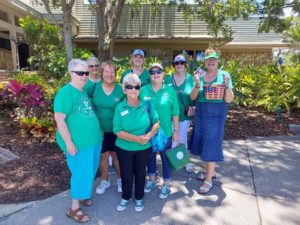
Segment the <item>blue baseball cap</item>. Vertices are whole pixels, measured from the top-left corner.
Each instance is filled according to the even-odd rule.
[[[178,55],[174,58],[173,63],[180,62],[185,62],[186,64],[186,60],[185,57],[181,54]]]
[[[145,56],[144,51],[140,49],[136,49],[132,52],[131,56],[140,55],[144,58]]]

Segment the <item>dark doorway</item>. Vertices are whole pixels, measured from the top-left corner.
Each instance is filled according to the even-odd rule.
[[[19,43],[18,49],[19,53],[19,57],[20,69],[24,68],[25,67],[29,67],[27,60],[28,60],[29,56],[29,49],[27,44],[21,43],[20,45]]]

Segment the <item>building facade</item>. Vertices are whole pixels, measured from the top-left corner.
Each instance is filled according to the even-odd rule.
[[[152,17],[150,5],[143,5],[139,12],[135,12],[130,6],[126,5],[122,13],[120,22],[117,32],[117,36],[114,47],[114,53],[115,57],[120,57],[129,56],[132,50],[136,48],[140,48],[144,50],[147,57],[151,56],[158,57],[165,64],[169,64],[172,60],[175,54],[184,50],[187,51],[191,59],[202,53],[208,47],[216,44],[220,46],[222,57],[226,59],[237,59],[250,63],[262,64],[272,61],[272,52],[274,48],[283,48],[287,46],[283,41],[281,36],[273,32],[268,33],[258,34],[259,19],[254,17],[247,21],[240,20],[232,21],[228,21],[234,32],[233,37],[229,39],[223,38],[215,38],[207,34],[206,24],[203,21],[195,20],[189,25],[185,23],[182,13],[177,10],[176,7],[164,6],[160,7],[156,17]],[[5,43],[0,45],[0,58],[1,60],[0,69],[17,70],[17,48],[12,37],[20,37],[22,32],[16,22],[18,17],[29,15],[39,18],[46,17],[50,18],[42,5],[32,5],[32,0],[2,0],[0,6],[0,41]],[[85,0],[76,0],[75,4],[72,11],[72,28],[73,42],[75,47],[87,48],[93,50],[96,54],[98,43],[98,33],[95,14]],[[55,14],[59,22],[62,22],[62,12],[56,9]],[[3,58],[11,58],[11,60],[3,60]],[[25,43],[16,43],[20,46]]]

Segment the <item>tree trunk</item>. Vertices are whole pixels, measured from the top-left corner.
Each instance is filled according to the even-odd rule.
[[[99,60],[102,62],[107,60],[111,60],[113,56],[114,43],[119,22],[120,22],[121,14],[125,4],[125,0],[117,0],[113,6],[111,0],[97,0],[97,6],[96,10],[97,20],[98,32],[99,36],[98,49]]]
[[[72,42],[71,25],[71,20],[70,22],[71,16],[71,11],[67,10],[69,11],[64,11],[63,20],[64,21],[63,28],[63,32],[64,42],[66,49],[67,55],[67,59],[68,63],[70,62],[73,57],[73,47]]]
[[[62,0],[63,18],[63,33],[64,43],[66,48],[67,58],[67,62],[69,63],[73,57],[73,50],[72,39],[71,22],[71,18],[72,8],[74,4],[75,0],[70,1],[69,5],[68,3],[67,5],[66,0]]]

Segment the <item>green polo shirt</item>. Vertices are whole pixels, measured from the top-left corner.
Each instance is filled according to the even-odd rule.
[[[175,92],[172,88],[167,86],[168,85],[163,84],[162,88],[156,92],[155,93],[150,83],[142,88],[140,94],[140,98],[146,100],[151,100],[152,103],[157,111],[159,117],[160,123],[161,128],[163,129],[165,133],[168,137],[172,136],[172,117],[175,116],[179,115],[179,107],[177,97]]]
[[[103,136],[98,119],[92,108],[91,102],[86,93],[75,88],[69,84],[67,84],[59,90],[54,99],[54,112],[62,113],[66,115],[65,121],[71,136],[71,139],[77,148],[78,151],[88,149],[102,142]],[[56,138],[57,142],[60,147],[63,151],[66,151],[66,146],[61,136],[59,131],[57,129]]]
[[[142,73],[139,76],[140,81],[141,79],[141,86],[144,86],[150,83],[150,75],[148,70],[144,69]],[[124,77],[128,74],[131,73],[131,70],[126,70],[122,73],[120,81],[121,85],[123,82]]]
[[[140,136],[146,134],[146,130],[150,125],[150,119],[147,110],[147,106],[145,101],[141,100],[139,105],[136,108],[132,106],[127,104],[126,97],[124,100],[117,105],[114,116],[113,121],[113,131],[116,135],[119,132],[124,131],[134,135]],[[124,140],[117,136],[116,142],[116,146],[128,151],[133,151],[144,150],[151,147],[150,141],[146,145],[142,145],[136,142]],[[158,122],[158,116],[156,110],[151,110],[151,114],[153,123]]]
[[[115,107],[116,107],[118,103],[122,101],[124,97],[124,93],[120,84],[115,84],[115,87],[111,94],[107,95],[104,91],[102,86],[103,82],[102,80],[96,87],[92,101],[92,103],[94,106],[95,112],[100,122],[101,129],[105,132],[112,132],[113,130],[113,119],[115,111]]]
[[[230,78],[230,82],[229,82],[228,86],[231,90],[233,88],[232,81],[230,74],[227,72],[222,70],[218,70],[218,74],[216,78],[211,82],[205,82],[203,77],[200,78],[200,86],[201,88],[199,90],[198,96],[196,100],[196,102],[207,102],[216,103],[220,103],[224,102],[224,99],[220,100],[209,100],[205,98],[204,87],[205,84],[224,84],[223,77],[224,75],[229,77]]]
[[[192,75],[190,74],[186,74],[186,78],[184,82],[181,85],[176,87],[175,83],[174,82],[173,75],[165,77],[164,83],[168,86],[173,88],[177,95],[177,97],[179,105],[179,113],[180,111],[179,117],[179,121],[190,120],[191,120],[191,117],[186,116],[185,113],[185,107],[188,106],[194,105],[194,102],[191,100],[190,95],[190,94],[193,89],[195,85],[194,79]]]

